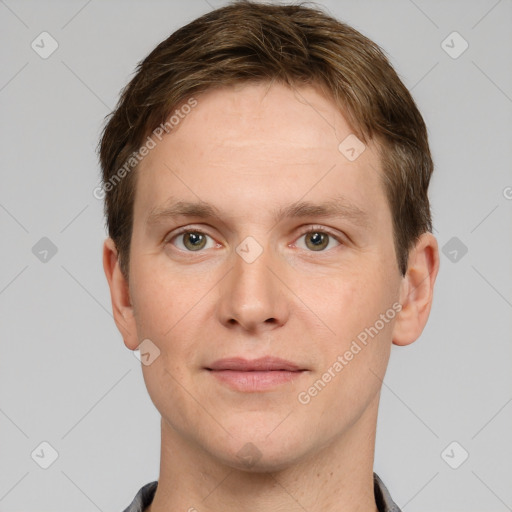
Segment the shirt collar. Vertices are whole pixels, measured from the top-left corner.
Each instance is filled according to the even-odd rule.
[[[398,506],[393,501],[388,490],[376,473],[373,473],[374,481],[374,490],[375,498],[378,509],[379,512],[401,512]],[[123,512],[143,512],[151,503],[154,497],[158,485],[158,481],[153,481],[143,486],[138,492],[132,502]]]

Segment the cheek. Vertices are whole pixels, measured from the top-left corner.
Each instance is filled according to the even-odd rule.
[[[391,272],[383,272],[376,261],[371,265],[366,265],[358,270],[351,269],[350,273],[339,273],[330,279],[324,279],[321,284],[322,294],[317,293],[316,300],[311,302],[313,311],[332,332],[318,338],[318,348],[322,355],[318,370],[320,375],[324,375],[327,381],[330,377],[324,371],[336,375],[335,382],[325,396],[326,400],[329,393],[333,393],[332,399],[341,404],[354,401],[360,404],[367,403],[379,388],[389,358],[393,326],[397,313],[392,307],[398,297],[398,281],[393,277]],[[308,289],[302,288],[303,297],[308,297]],[[386,268],[390,268],[389,261]]]
[[[334,272],[328,276],[317,277],[311,280],[304,280],[300,286],[298,294],[322,322],[342,344],[356,335],[363,329],[374,323],[392,304],[391,285],[381,272],[376,271],[369,266],[356,270],[352,269],[346,272]]]
[[[170,275],[148,258],[139,257],[138,261],[134,261],[131,279],[131,292],[134,308],[134,312],[139,334],[149,338],[163,339],[172,333],[174,327],[193,307],[197,300],[193,291],[188,283],[178,275]]]
[[[323,404],[329,404],[329,413],[344,417],[348,411],[353,411],[355,420],[365,409],[378,392],[389,360],[392,331],[396,312],[392,307],[392,295],[381,277],[365,275],[358,279],[341,281],[328,288],[324,301],[323,319],[336,334],[322,338],[319,348],[323,355],[317,373],[313,378],[312,385],[319,380],[318,386],[322,389],[323,383],[329,382],[317,403],[320,410]]]
[[[205,292],[199,287],[194,287],[186,276],[175,274],[171,275],[154,264],[149,265],[149,258],[145,265],[140,264],[133,276],[135,306],[135,319],[139,340],[150,339],[159,350],[159,355],[155,362],[142,368],[148,389],[156,398],[165,390],[171,390],[179,395],[177,382],[187,383],[189,377],[186,366],[195,363],[201,347],[197,343],[202,339],[201,322],[197,317],[203,303],[198,303]]]

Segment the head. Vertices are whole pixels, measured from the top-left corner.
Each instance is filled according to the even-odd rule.
[[[106,125],[99,145],[108,234],[104,249],[104,264],[111,291],[115,320],[129,349],[149,338],[160,356],[143,369],[150,396],[167,424],[192,444],[232,464],[239,450],[250,441],[262,451],[261,468],[284,465],[317,449],[349,429],[370,411],[374,413],[392,342],[398,345],[410,344],[420,335],[428,317],[439,263],[427,192],[433,167],[425,124],[411,96],[378,46],[360,33],[314,8],[238,2],[205,15],[172,34],[142,61]],[[293,361],[303,370],[297,378],[264,393],[239,392],[212,380],[211,364],[218,359],[235,356],[251,359],[271,355]],[[293,409],[290,419],[274,432],[273,428]]]

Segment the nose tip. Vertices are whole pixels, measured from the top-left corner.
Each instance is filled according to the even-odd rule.
[[[220,297],[218,311],[220,321],[226,326],[232,328],[238,326],[247,331],[252,331],[273,329],[285,323],[287,316],[287,309],[280,282],[269,268],[269,264],[276,264],[269,261],[270,257],[265,250],[260,255],[250,263],[240,256],[236,255],[233,268],[222,285],[220,292]]]

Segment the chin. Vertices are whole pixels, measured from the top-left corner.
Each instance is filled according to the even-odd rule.
[[[290,437],[289,433],[283,430],[280,436],[276,431],[269,436],[266,434],[252,435],[248,428],[244,436],[240,436],[236,439],[231,439],[228,446],[224,450],[218,446],[217,457],[223,460],[226,465],[238,470],[254,473],[264,473],[280,471],[286,469],[296,463],[302,457],[304,448],[304,443]],[[271,428],[266,432],[272,432]]]
[[[251,443],[247,443],[244,448],[245,453],[243,455],[240,453],[230,454],[225,460],[226,465],[237,470],[249,473],[275,473],[287,469],[296,462],[297,454],[292,457],[291,454],[275,453],[269,453],[268,450],[258,448]]]

